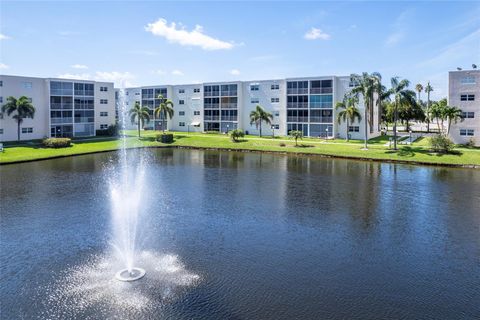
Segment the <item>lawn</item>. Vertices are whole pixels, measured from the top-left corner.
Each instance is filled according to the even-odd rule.
[[[217,149],[264,151],[305,154],[312,154],[342,157],[394,161],[415,162],[429,164],[480,166],[480,148],[473,148],[457,147],[452,154],[436,154],[429,152],[427,143],[425,139],[420,139],[410,146],[400,145],[398,151],[391,150],[384,144],[389,141],[387,136],[379,137],[369,140],[369,150],[362,150],[363,142],[358,140],[352,140],[347,143],[345,140],[332,140],[326,141],[322,139],[308,138],[299,141],[299,146],[295,148],[293,140],[286,137],[269,137],[261,138],[257,136],[248,136],[239,142],[234,143],[225,134],[174,133],[175,141],[170,144],[163,144],[155,141],[156,132],[150,131],[142,132],[142,138],[138,138],[135,131],[127,131],[127,148],[144,147],[187,147]],[[6,147],[4,152],[0,154],[0,163],[8,163],[72,155],[115,150],[121,147],[121,141],[113,138],[101,138],[88,140],[74,140],[71,148],[53,149],[44,148],[38,143],[25,143],[21,145]]]

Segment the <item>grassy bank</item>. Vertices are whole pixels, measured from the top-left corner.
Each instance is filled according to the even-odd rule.
[[[473,148],[457,147],[452,154],[437,154],[429,152],[425,139],[421,139],[409,146],[401,145],[398,151],[391,150],[385,145],[388,141],[388,137],[380,137],[369,140],[369,150],[362,150],[362,141],[351,141],[347,143],[343,140],[328,141],[312,138],[299,139],[299,147],[294,147],[294,141],[286,137],[270,137],[260,138],[256,136],[249,136],[237,143],[232,142],[228,136],[220,134],[175,133],[175,141],[170,144],[163,144],[155,141],[156,132],[142,132],[142,136],[139,140],[134,131],[127,131],[127,147],[131,148],[142,147],[187,147],[217,149],[262,151],[291,153],[312,154],[351,158],[368,159],[444,165],[473,166],[480,167],[480,148]],[[72,147],[60,149],[50,149],[44,148],[37,142],[26,143],[5,148],[4,152],[0,154],[0,163],[10,163],[74,155],[116,150],[121,147],[121,142],[113,138],[96,139],[73,141]]]

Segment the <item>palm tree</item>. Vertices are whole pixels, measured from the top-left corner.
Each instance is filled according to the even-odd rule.
[[[433,104],[432,105],[429,111],[430,116],[432,120],[436,120],[439,133],[440,134],[442,134],[444,130],[443,129],[443,123],[445,119],[445,110],[447,106],[447,100],[445,99],[441,99],[443,100],[438,101]]]
[[[423,90],[424,89],[422,84],[418,83],[417,85],[416,83],[415,89],[418,93],[418,97],[417,101],[420,102],[421,98],[420,98],[421,96],[420,95]]]
[[[362,75],[354,74],[351,75],[351,80],[355,85],[351,92],[355,95],[361,95],[363,99],[364,107],[364,133],[365,137],[364,144],[364,149],[367,149],[368,131],[368,125],[370,125],[370,130],[372,133],[373,111],[374,96],[378,92],[381,85],[381,75],[376,72],[370,74],[366,72],[363,72]]]
[[[138,101],[137,101],[132,109],[129,110],[129,114],[131,118],[131,122],[132,124],[137,123],[138,131],[138,136],[140,139],[140,131],[141,125],[143,128],[144,122],[148,123],[150,121],[150,117],[149,110],[147,107],[142,107]]]
[[[402,106],[416,104],[415,97],[416,95],[414,91],[407,89],[410,83],[407,79],[399,80],[398,76],[391,78],[391,87],[390,91],[393,96],[394,110],[394,125],[393,129],[394,133],[394,150],[397,150],[397,131],[398,109]]]
[[[172,101],[169,99],[164,98],[160,93],[156,99],[160,99],[160,103],[158,107],[157,106],[154,112],[155,116],[155,118],[159,118],[162,119],[162,126],[163,134],[165,131],[165,121],[167,117],[171,120],[174,114],[174,108],[173,110],[174,105]]]
[[[377,89],[377,98],[376,103],[378,107],[378,127],[381,131],[382,115],[384,115],[384,108],[386,104],[390,101],[390,91],[383,85],[379,82],[376,91]],[[388,126],[387,124],[387,128],[388,130]]]
[[[454,106],[446,106],[445,110],[444,111],[444,116],[447,120],[447,135],[449,135],[450,130],[452,122],[457,123],[460,119],[460,122],[463,118],[462,117],[462,110]]]
[[[349,129],[349,125],[355,121],[356,119],[360,122],[362,118],[360,113],[356,105],[358,102],[358,96],[351,96],[345,95],[343,101],[336,104],[336,109],[344,109],[338,113],[338,123],[342,122],[340,121],[346,122],[346,140],[348,143],[349,139],[348,135]]]
[[[250,116],[250,124],[254,124],[255,123],[257,129],[259,129],[259,134],[261,138],[262,136],[262,122],[264,121],[268,124],[270,124],[273,119],[273,115],[265,110],[262,106],[258,105],[257,105],[255,110],[251,111]]]
[[[17,124],[17,133],[18,141],[20,141],[20,127],[22,123],[25,118],[29,118],[33,119],[35,112],[35,108],[31,103],[29,98],[25,96],[21,96],[21,97],[17,99],[13,96],[9,96],[6,101],[7,101],[2,107],[2,113],[6,113],[9,117],[13,112],[17,112],[12,118],[16,120]]]
[[[427,123],[427,133],[429,132],[429,128],[430,120],[428,116],[430,113],[430,108],[431,104],[430,103],[430,94],[433,90],[433,88],[430,84],[430,82],[428,82],[427,85],[424,90],[427,94],[427,109],[426,113],[427,117],[426,119]]]
[[[303,137],[303,132],[298,130],[293,130],[289,132],[289,136],[293,138],[295,141],[295,145],[297,148],[298,144],[297,141],[298,139],[302,139]]]

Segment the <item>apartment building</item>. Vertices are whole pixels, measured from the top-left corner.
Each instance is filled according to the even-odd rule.
[[[364,138],[363,126],[364,120],[350,124],[348,129],[345,123],[338,123],[337,116],[339,110],[335,110],[335,104],[343,99],[344,95],[351,90],[352,85],[349,77],[324,76],[317,77],[210,83],[183,85],[152,86],[135,88],[128,88],[124,90],[126,110],[131,108],[137,101],[150,109],[152,121],[144,125],[145,129],[159,129],[164,128],[168,130],[198,132],[210,131],[227,132],[234,129],[239,128],[250,134],[259,134],[259,128],[250,123],[249,114],[259,105],[273,115],[272,125],[262,124],[262,134],[269,135],[273,134],[286,135],[292,130],[301,130],[305,136],[318,137],[330,137],[345,138],[347,134],[353,139],[360,139]],[[173,100],[175,113],[172,119],[156,119],[153,113],[154,109],[159,105],[158,94],[162,94],[166,98]],[[371,122],[368,139],[379,135],[378,110],[375,108],[368,117]],[[126,127],[130,129],[136,128],[127,117]],[[363,102],[358,106],[363,116]]]
[[[88,137],[96,135],[96,130],[106,129],[115,122],[115,93],[113,83],[78,80],[0,75],[0,106],[4,104],[9,96],[17,98],[24,96],[28,97],[34,106],[36,111],[33,119],[24,119],[21,125],[20,140],[42,139],[48,137]],[[15,113],[10,116],[0,113],[0,141],[10,141],[17,140],[17,123],[12,117]]]
[[[460,108],[462,111],[463,120],[452,124],[450,131],[450,136],[455,143],[462,144],[469,143],[471,139],[474,141],[475,145],[480,146],[480,70],[461,70],[459,71],[453,71],[449,72],[449,86],[448,105]]]

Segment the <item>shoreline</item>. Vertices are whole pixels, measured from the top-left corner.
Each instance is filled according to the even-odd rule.
[[[445,167],[452,168],[474,169],[476,170],[480,169],[480,164],[458,164],[422,161],[414,160],[386,159],[365,157],[361,157],[340,155],[336,155],[297,151],[299,152],[272,150],[260,150],[244,148],[216,147],[189,146],[175,145],[160,145],[158,146],[144,146],[128,147],[127,150],[144,149],[179,149],[202,150],[238,152],[248,152],[274,154],[288,155],[314,156],[323,158],[338,159],[361,161],[378,162],[398,164],[403,164],[421,166]],[[0,162],[0,166],[9,165],[64,158],[85,155],[100,153],[115,152],[121,148],[114,148],[116,149],[100,150],[83,152],[64,155],[56,155],[40,158],[20,160]]]

